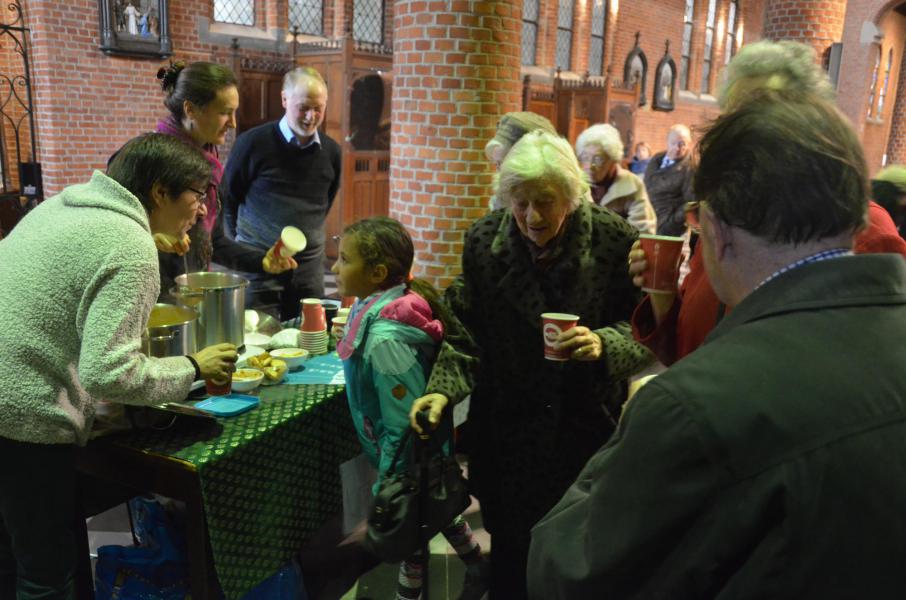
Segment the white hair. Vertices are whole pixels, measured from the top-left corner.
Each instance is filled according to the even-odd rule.
[[[575,144],[576,155],[580,155],[585,148],[590,145],[598,145],[609,158],[614,161],[618,161],[622,160],[624,152],[624,146],[619,132],[616,128],[609,124],[595,124],[583,131],[578,137]]]
[[[518,194],[521,187],[528,185],[555,190],[570,202],[570,211],[575,210],[585,198],[589,188],[586,175],[580,166],[568,141],[556,135],[540,130],[536,130],[524,136],[513,146],[502,164],[497,183],[497,198],[502,206],[510,206],[513,200]]]
[[[690,128],[683,124],[675,124],[670,127],[668,134],[668,140],[670,135],[675,134],[682,137],[688,141],[691,141],[692,137]]]

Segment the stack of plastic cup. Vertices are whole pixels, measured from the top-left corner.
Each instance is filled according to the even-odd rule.
[[[328,335],[325,311],[320,299],[314,298],[307,298],[302,301],[301,320],[300,346],[308,351],[313,355],[325,354],[328,350]]]

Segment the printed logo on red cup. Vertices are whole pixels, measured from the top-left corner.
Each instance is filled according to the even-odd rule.
[[[303,232],[297,228],[292,226],[285,226],[281,232],[280,238],[275,245],[275,254],[286,258],[290,258],[307,247],[307,239]]]
[[[561,313],[544,313],[541,315],[542,321],[542,330],[544,341],[544,355],[546,360],[561,361],[567,361],[570,357],[570,350],[563,350],[554,348],[554,344],[562,332],[572,328],[578,323],[580,317],[576,315]]]
[[[684,239],[680,237],[642,234],[639,237],[641,249],[644,251],[647,268],[642,274],[644,281],[643,291],[650,293],[675,293],[677,289],[677,283]]]

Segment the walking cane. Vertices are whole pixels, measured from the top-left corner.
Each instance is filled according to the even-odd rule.
[[[428,451],[432,427],[429,420],[427,411],[421,411],[416,414],[416,420],[424,433],[418,435],[419,439],[417,444],[418,448],[419,474],[419,493],[418,508],[422,549],[422,600],[429,600],[430,592],[429,566],[430,556],[430,534],[428,530],[428,504],[429,482],[429,455]]]

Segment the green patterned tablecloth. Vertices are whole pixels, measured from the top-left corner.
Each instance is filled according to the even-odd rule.
[[[115,437],[112,442],[145,452],[164,455],[191,463],[199,473],[209,534],[217,575],[227,600],[237,599],[286,564],[320,526],[342,509],[342,489],[338,465],[358,455],[361,450],[353,428],[342,385],[280,385],[261,389],[260,406],[237,417],[218,419],[216,430],[206,432],[198,427],[183,427],[162,431],[145,430]]]

